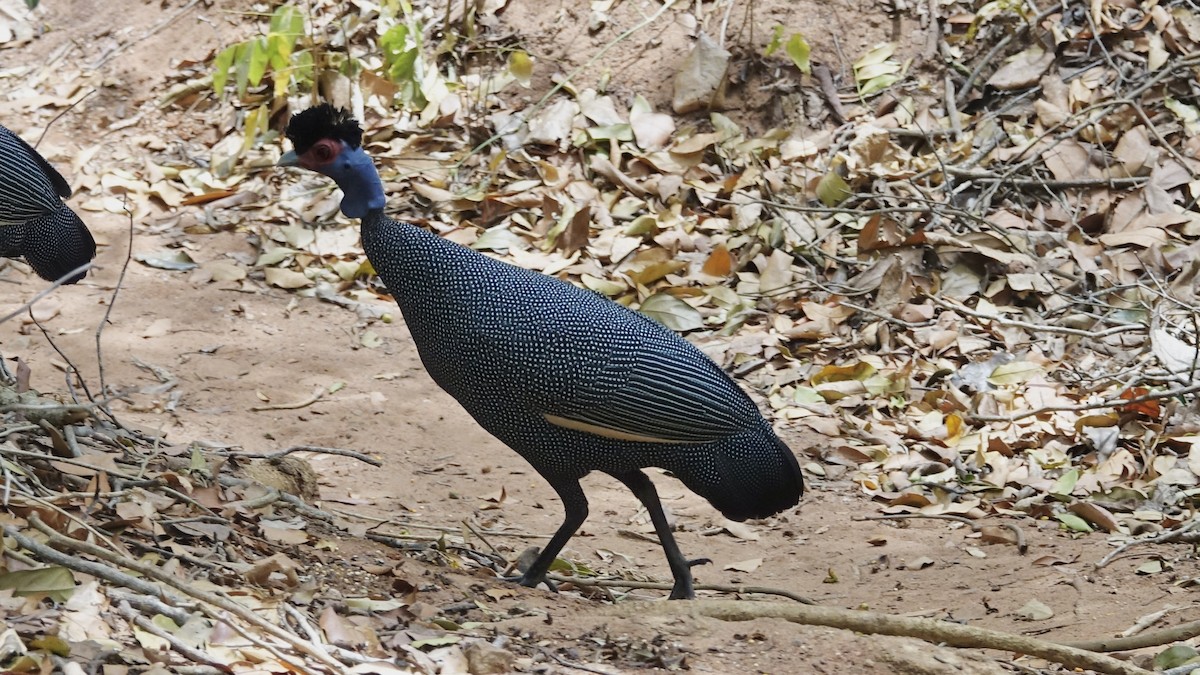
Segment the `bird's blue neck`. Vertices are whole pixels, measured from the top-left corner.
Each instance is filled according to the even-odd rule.
[[[382,210],[387,203],[380,177],[370,157],[361,147],[355,148],[346,145],[338,155],[323,172],[335,181],[344,194],[340,210],[349,218],[362,218],[374,210]]]

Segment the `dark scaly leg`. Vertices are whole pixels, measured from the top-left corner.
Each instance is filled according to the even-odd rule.
[[[694,564],[699,564],[709,561],[702,559],[690,562],[683,556],[674,538],[664,512],[658,495],[653,483],[645,473],[639,470],[613,475],[628,487],[648,511],[667,558],[668,563],[674,578],[674,584],[669,599],[694,599],[693,580],[690,567]]]
[[[549,568],[568,541],[585,521],[588,515],[588,501],[577,478],[558,482],[550,481],[563,503],[565,511],[565,518],[562,524],[529,568],[518,580],[522,586],[535,587],[544,581]]]

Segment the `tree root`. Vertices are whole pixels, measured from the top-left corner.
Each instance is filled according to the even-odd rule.
[[[1106,638],[1068,643],[1073,648],[1096,652],[1105,652],[1124,651],[1166,645],[1191,639],[1200,635],[1200,620],[1180,624],[1167,629],[1123,637]]]
[[[784,603],[718,600],[706,601],[654,602],[628,603],[605,608],[604,614],[632,619],[641,619],[647,616],[701,616],[727,621],[744,621],[759,618],[774,618],[807,625],[815,625],[852,630],[860,633],[912,637],[956,647],[992,649],[1026,654],[1074,668],[1090,669],[1108,675],[1151,675],[1149,671],[1112,657],[1072,646],[934,619],[904,617],[874,612]]]

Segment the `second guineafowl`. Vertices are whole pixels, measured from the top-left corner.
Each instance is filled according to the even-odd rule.
[[[22,257],[42,279],[56,281],[92,260],[96,251],[94,239],[85,225],[62,200],[71,195],[71,188],[65,180],[40,154],[7,128],[0,126],[0,257]],[[69,284],[81,280],[87,272],[80,272],[63,281]]]
[[[654,321],[600,296],[545,275],[506,264],[384,215],[385,197],[379,175],[361,145],[362,129],[348,113],[323,104],[295,115],[285,133],[295,146],[278,163],[316,171],[333,179],[345,194],[340,209],[349,217],[361,219],[361,236],[368,259],[396,300],[428,372],[485,429],[525,458],[553,487],[565,504],[565,520],[519,581],[530,587],[543,581],[551,563],[588,516],[588,502],[578,481],[593,470],[610,474],[629,487],[648,510],[675,579],[670,598],[694,598],[691,564],[680,552],[645,466],[665,468],[731,520],[768,517],[798,504],[804,486],[796,457],[774,432],[750,398],[725,373],[693,345]]]

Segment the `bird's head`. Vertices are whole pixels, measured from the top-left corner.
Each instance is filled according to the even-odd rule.
[[[384,208],[385,200],[380,179],[371,159],[362,148],[362,130],[358,122],[348,111],[323,103],[293,116],[284,134],[293,142],[294,149],[284,154],[278,162],[277,166],[295,166],[320,173],[333,179],[345,194],[340,208],[347,217],[362,218],[370,211]]]

